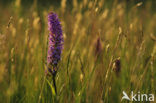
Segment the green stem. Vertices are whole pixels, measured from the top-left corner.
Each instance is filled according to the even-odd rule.
[[[56,75],[53,75],[53,83],[56,95],[57,95],[57,90],[56,83],[55,79]]]

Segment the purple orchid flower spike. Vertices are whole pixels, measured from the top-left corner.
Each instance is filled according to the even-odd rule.
[[[49,33],[49,43],[48,47],[47,62],[48,69],[52,74],[55,73],[57,71],[57,67],[59,60],[60,62],[61,56],[63,43],[63,39],[62,28],[57,15],[55,13],[51,12],[48,15],[48,28],[50,32]]]
[[[57,71],[58,67],[57,67],[59,60],[60,62],[61,57],[63,42],[64,42],[63,39],[62,28],[57,15],[55,13],[51,12],[48,15],[48,21],[49,37],[48,51],[47,56],[47,63],[48,71],[52,74],[53,78],[53,82],[55,89],[55,93],[57,94],[56,84],[55,82],[55,78]]]

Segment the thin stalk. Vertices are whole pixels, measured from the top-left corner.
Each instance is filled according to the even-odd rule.
[[[46,74],[45,73],[43,83],[42,84],[40,93],[38,101],[38,103],[40,103],[40,102],[42,95],[43,89],[45,82],[46,78]]]
[[[57,90],[56,83],[55,79],[56,75],[53,75],[52,80],[53,78],[53,83],[56,95],[57,95]]]

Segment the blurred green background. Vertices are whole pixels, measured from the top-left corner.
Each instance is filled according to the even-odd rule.
[[[149,94],[154,94],[156,98],[156,16],[156,0],[0,0],[0,103],[121,103],[122,93],[123,89],[130,96],[131,91]],[[58,94],[56,95],[53,89],[51,77],[45,78],[46,63],[48,36],[49,32],[47,22],[47,16],[50,11],[55,12],[58,16],[62,26],[64,41],[64,47],[56,78],[56,82]],[[129,101],[123,100],[122,103],[129,103]],[[146,101],[142,101],[143,103],[147,103]]]

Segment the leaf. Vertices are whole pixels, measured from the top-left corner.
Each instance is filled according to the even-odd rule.
[[[52,94],[55,96],[56,96],[55,89],[51,83],[46,79],[46,80],[48,83],[51,89]]]

